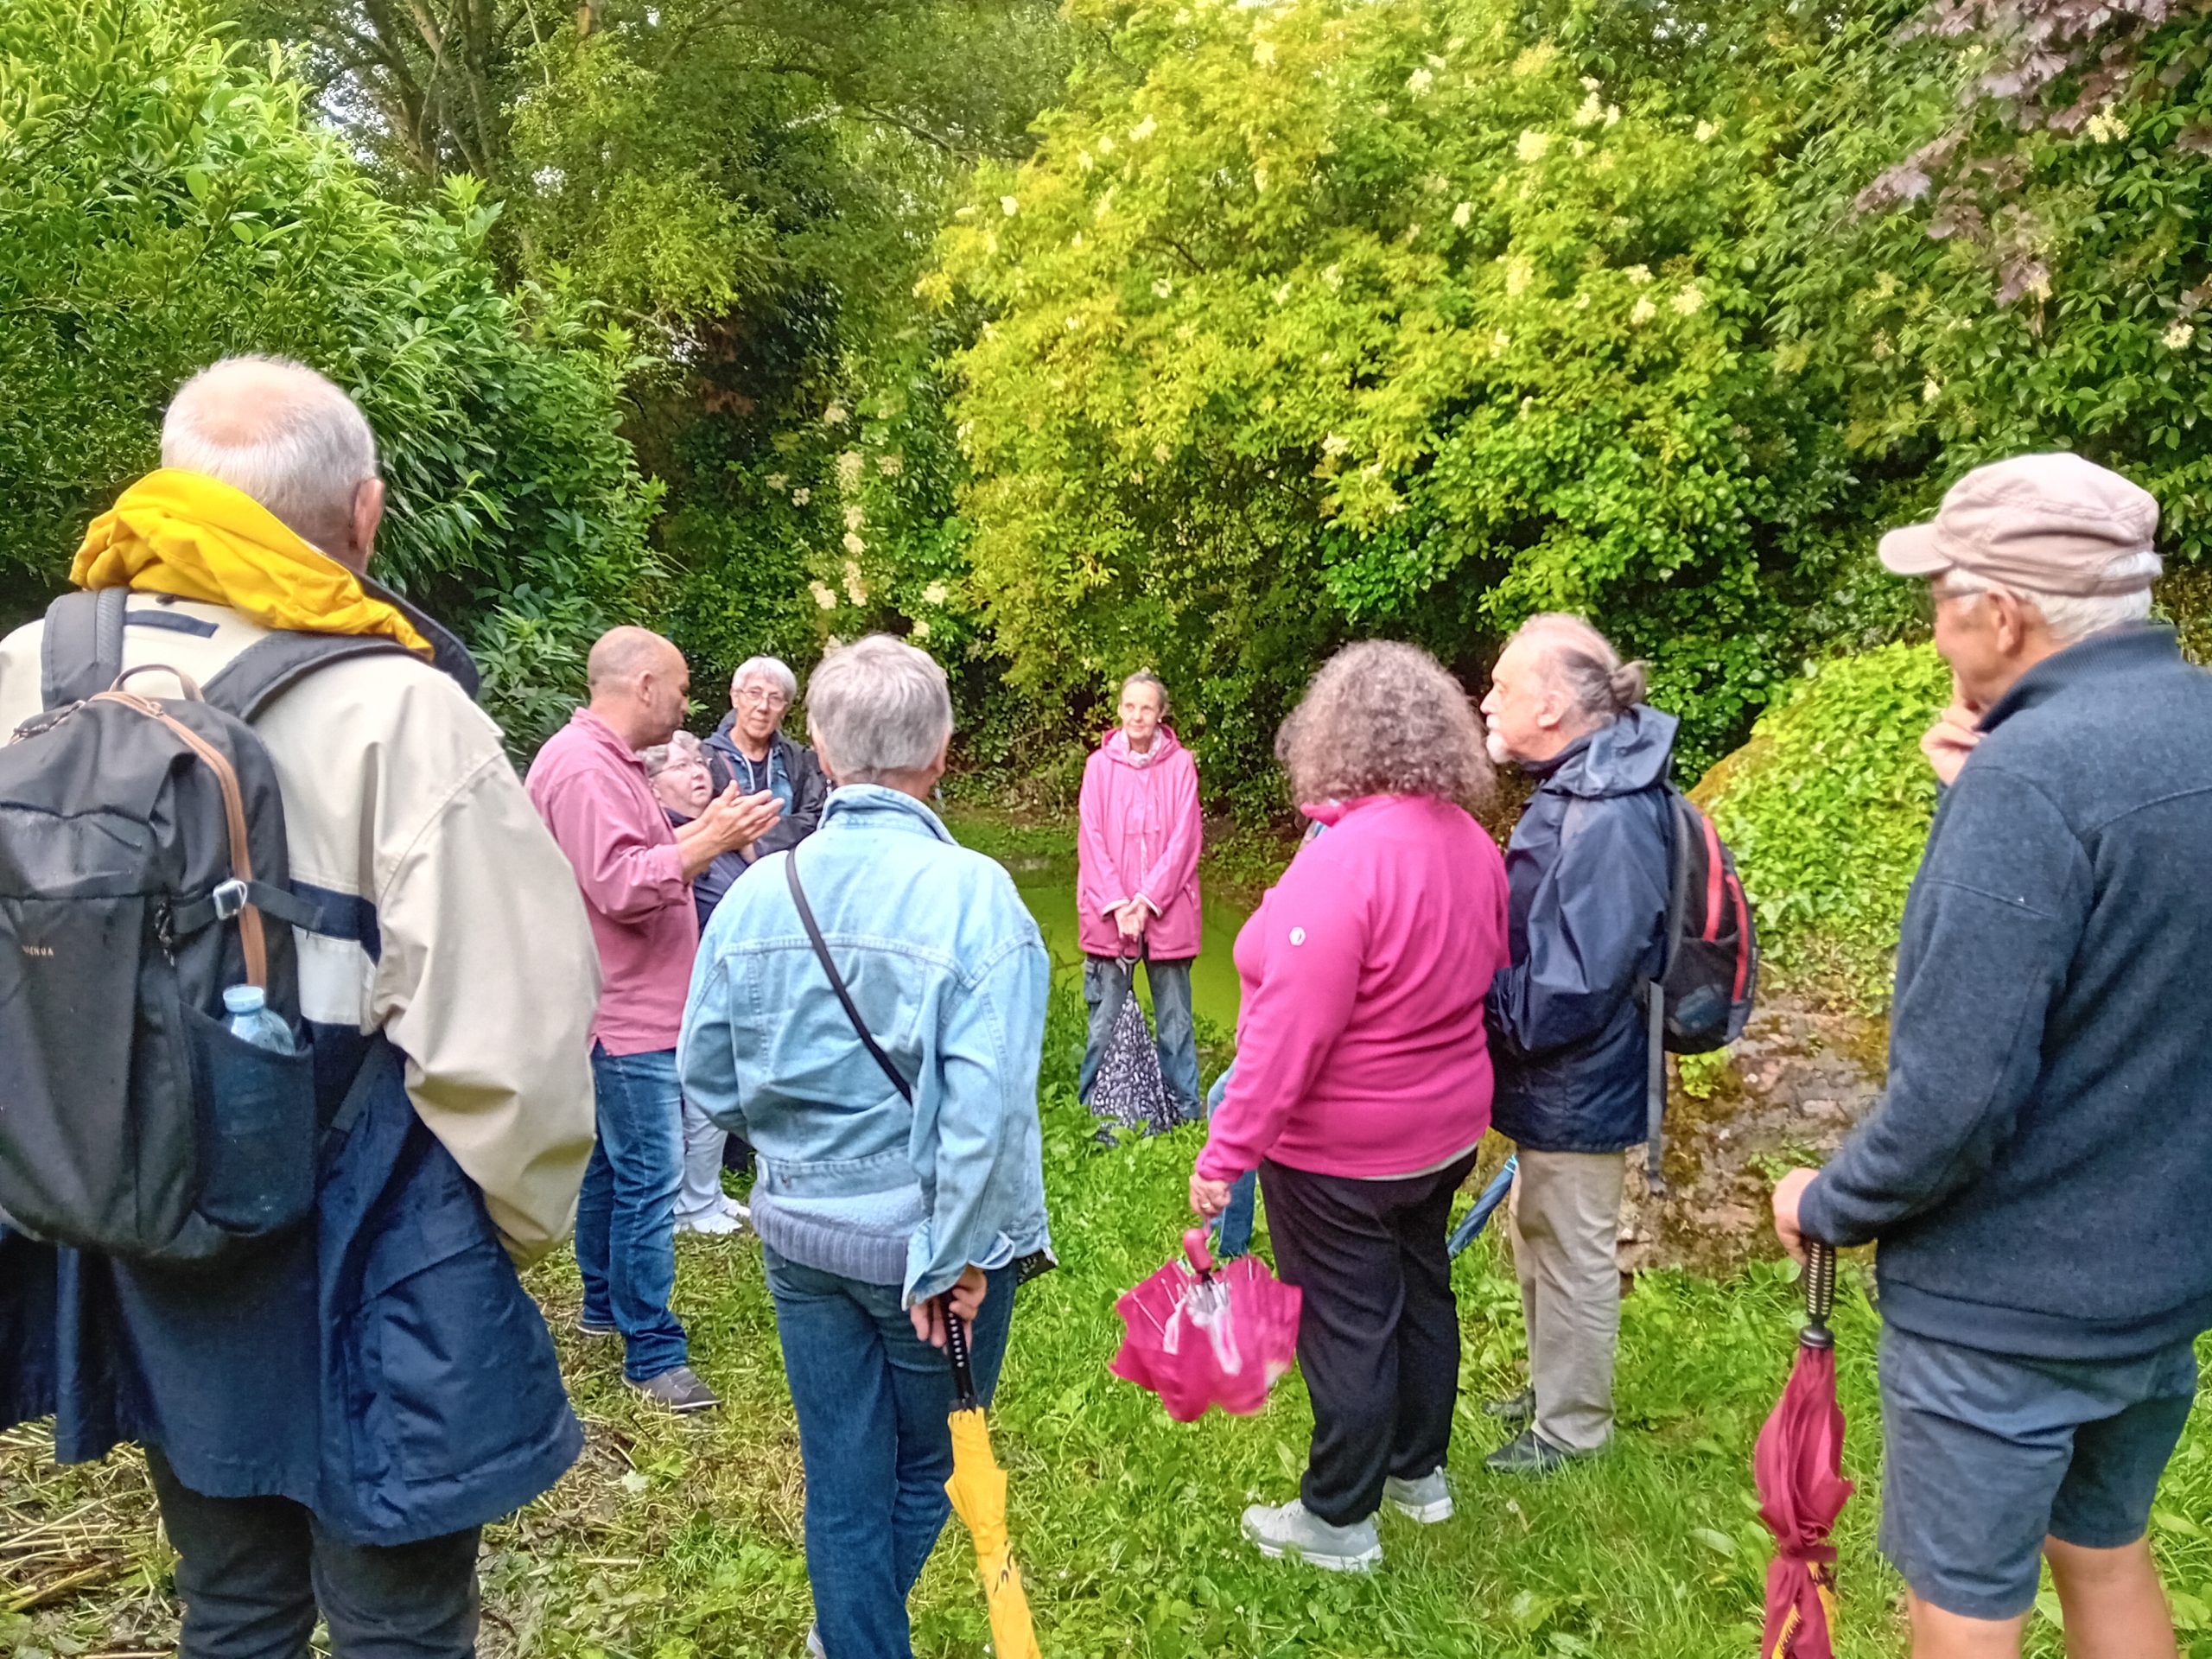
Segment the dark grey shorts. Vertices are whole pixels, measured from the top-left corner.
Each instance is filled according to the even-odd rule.
[[[1878,1361],[1885,1449],[1879,1547],[1921,1599],[1961,1617],[1996,1620],[2020,1617],[2033,1606],[2045,1535],[2088,1548],[2115,1548],[2144,1536],[2157,1487],[2193,1403],[2197,1370],[2192,1342],[2180,1342],[2149,1356],[2120,1360],[2054,1361],[1997,1356],[1885,1327]]]

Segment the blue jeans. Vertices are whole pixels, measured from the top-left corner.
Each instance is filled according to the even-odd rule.
[[[1166,1094],[1184,1122],[1198,1118],[1199,1074],[1193,1021],[1189,959],[1158,960],[1147,958],[1143,965],[1151,994],[1157,1048]],[[1086,1104],[1103,1058],[1104,1046],[1133,982],[1119,957],[1086,956],[1083,989],[1090,1014],[1086,1046],[1078,1080],[1078,1096]]]
[[[689,1363],[686,1332],[670,1308],[675,1278],[673,1212],[683,1170],[682,1103],[672,1050],[613,1057],[595,1043],[592,1053],[598,1133],[580,1194],[575,1244],[583,1281],[582,1319],[588,1324],[613,1325],[626,1338],[625,1375],[632,1382],[649,1381]]]
[[[1232,1185],[1229,1204],[1215,1222],[1212,1248],[1217,1257],[1226,1258],[1249,1253],[1253,1230],[1257,1183],[1257,1171],[1248,1171]],[[1205,1097],[1205,1116],[1210,1121],[1222,1103],[1234,1071],[1234,1061],[1219,1077]]]
[[[792,1262],[764,1247],[765,1274],[772,1296],[787,1377],[798,1418],[805,1484],[804,1535],[817,1632],[830,1659],[912,1659],[906,1599],[951,1511],[944,1485],[954,1467],[948,1420],[955,1389],[946,1356],[916,1336],[898,1287],[868,1284]],[[1015,1272],[1011,1267],[989,1273],[986,1298],[969,1334],[977,1391],[989,1400],[1007,1345],[1015,1294]]]

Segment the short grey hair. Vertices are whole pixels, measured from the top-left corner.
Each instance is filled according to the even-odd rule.
[[[650,747],[640,753],[640,760],[649,777],[655,776],[674,765],[692,762],[707,764],[702,741],[694,734],[679,729],[666,744]]]
[[[1133,686],[1145,685],[1152,687],[1156,692],[1160,714],[1165,716],[1170,707],[1169,696],[1165,683],[1158,674],[1148,669],[1140,669],[1128,675],[1122,682],[1120,695],[1125,698]]]
[[[2152,591],[2147,584],[2132,592],[2089,595],[2052,594],[1990,582],[1955,566],[1936,576],[1948,594],[1971,600],[1993,591],[2005,591],[2038,611],[2057,643],[2069,645],[2098,632],[2147,620],[2152,610]],[[2106,569],[2107,578],[2157,577],[2163,569],[2162,559],[2153,551],[2140,551],[2118,557]]]
[[[730,688],[733,696],[748,679],[758,678],[768,680],[782,690],[787,701],[796,701],[798,692],[798,684],[795,673],[785,662],[772,656],[756,655],[741,663],[732,675]]]
[[[917,772],[933,764],[952,734],[953,717],[947,677],[942,667],[925,652],[893,636],[878,633],[829,652],[811,675],[808,702],[810,732],[830,771],[841,784],[873,782],[887,774]]]
[[[304,538],[313,541],[347,522],[359,486],[378,476],[376,440],[365,418],[346,391],[314,370],[289,359],[251,355],[226,359],[195,374],[180,389],[166,412],[160,441],[162,465],[217,478],[252,498]]]
[[[1567,613],[1544,613],[1528,619],[1512,638],[1545,642],[1545,667],[1555,683],[1568,695],[1581,718],[1597,724],[1608,722],[1643,700],[1647,683],[1645,664],[1624,661],[1611,643],[1585,619]]]

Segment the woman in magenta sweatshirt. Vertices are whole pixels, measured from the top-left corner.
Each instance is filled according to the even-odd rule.
[[[1448,1519],[1452,1503],[1442,1474],[1458,1387],[1459,1332],[1446,1250],[1447,1211],[1490,1122],[1492,1080],[1483,1015],[1487,985],[1506,962],[1507,879],[1500,850],[1467,811],[1489,795],[1492,780],[1478,721],[1459,683],[1423,651],[1400,643],[1350,645],[1325,664],[1278,738],[1277,750],[1302,811],[1331,827],[1302,848],[1239,935],[1234,954],[1243,988],[1236,1071],[1191,1180],[1192,1207],[1209,1216],[1224,1207],[1233,1179],[1257,1167],[1278,1266],[1305,1293],[1298,1347],[1316,1421],[1300,1498],[1246,1511],[1244,1529],[1263,1553],[1338,1569],[1370,1567],[1382,1555],[1373,1516],[1383,1501],[1424,1522]]]
[[[1198,868],[1203,836],[1198,775],[1192,757],[1165,725],[1166,690],[1156,675],[1139,671],[1123,683],[1119,706],[1120,725],[1088,759],[1079,802],[1078,872],[1079,944],[1086,957],[1083,987],[1090,1020],[1077,1094],[1088,1104],[1108,1036],[1133,985],[1136,960],[1142,958],[1151,993],[1160,1065],[1167,1095],[1184,1121],[1198,1117],[1199,1073],[1192,1007],[1191,962],[1200,951],[1202,925]]]

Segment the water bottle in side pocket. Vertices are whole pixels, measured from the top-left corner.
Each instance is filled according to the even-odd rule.
[[[241,1040],[274,1052],[289,1055],[298,1051],[287,1022],[267,1007],[264,988],[251,984],[227,987],[224,992],[227,1029]]]

